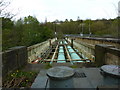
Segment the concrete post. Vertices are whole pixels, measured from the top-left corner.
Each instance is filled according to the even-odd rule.
[[[97,66],[101,66],[105,64],[105,55],[107,51],[106,52],[106,48],[110,48],[113,47],[111,48],[115,47],[111,45],[97,44],[95,47],[95,62]]]
[[[74,73],[75,73],[73,69],[65,66],[58,66],[56,67],[51,68],[46,72],[48,73],[46,73],[49,78],[49,86],[50,90],[52,90],[54,88],[62,88],[60,87],[65,88],[70,88],[68,89],[73,88],[74,88],[73,81],[73,77]]]

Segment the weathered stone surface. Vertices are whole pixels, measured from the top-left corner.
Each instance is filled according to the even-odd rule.
[[[120,59],[120,57],[116,55],[110,53],[106,53],[105,57],[106,63],[106,64],[111,65],[109,64],[116,65],[120,65],[119,61]]]
[[[75,48],[81,53],[79,54],[82,54],[86,57],[94,62],[95,61],[97,66],[101,66],[105,64],[107,64],[120,65],[119,61],[120,59],[120,51],[119,47],[120,49],[119,45],[120,46],[118,42],[115,43],[110,41],[112,38],[106,38],[106,40],[103,40],[103,38],[97,38],[99,39],[92,38],[94,39],[88,38],[83,38],[85,39],[81,38],[75,38],[74,43],[73,43]],[[70,42],[71,42],[71,38],[67,40]],[[116,38],[115,40],[117,40]]]
[[[106,52],[107,48],[115,47],[111,45],[99,44],[97,44],[95,47],[95,61],[97,66],[101,66],[105,64],[106,64],[105,57],[105,55],[107,51]]]
[[[65,79],[73,76],[74,74],[74,73],[73,69],[65,66],[60,66],[51,68],[47,71],[47,75],[51,78],[56,79]]]
[[[113,85],[117,85],[118,86],[119,81],[116,79],[110,78],[112,77],[108,78],[104,77],[100,74],[100,72],[99,68],[77,68],[73,70],[80,73],[85,73],[86,77],[82,78],[74,78],[74,76],[71,78],[73,78],[72,82],[73,80],[72,84],[73,83],[74,89],[85,88],[85,90],[87,89],[88,90],[95,90],[101,86],[107,86],[105,85],[110,86],[112,87],[110,88],[114,88]],[[47,76],[46,77],[46,72],[48,71],[44,70],[41,70],[35,80],[31,87],[32,88],[44,88],[49,89],[50,87],[50,83],[51,83]],[[57,80],[55,81],[54,79],[54,83],[53,81],[54,86],[58,87],[56,84],[60,83],[65,80],[61,80],[63,81],[59,80],[59,81]],[[65,86],[69,85],[69,88],[71,83],[66,82],[63,86]],[[62,88],[63,88],[63,87],[59,87]],[[48,82],[47,80],[48,78]],[[67,87],[64,87],[65,88]]]
[[[2,74],[4,78],[6,75],[7,74],[11,71],[12,71],[23,66],[27,64],[27,57],[28,59],[27,52],[27,47],[25,46],[19,46],[11,48],[9,50],[2,52]]]
[[[119,66],[115,65],[103,65],[101,68],[104,72],[112,75],[119,76],[120,78],[120,71],[119,73],[120,69]]]
[[[31,61],[36,59],[36,56],[40,56],[41,54],[42,53],[48,49],[50,45],[51,42],[51,45],[54,41],[55,43],[55,39],[51,39],[50,41],[48,40],[44,42],[33,45],[29,47],[27,47],[28,55],[28,62],[31,63]]]

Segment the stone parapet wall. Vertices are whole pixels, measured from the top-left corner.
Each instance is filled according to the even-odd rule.
[[[94,60],[95,59],[94,52],[95,46],[94,45],[83,42],[77,40],[73,40],[73,47],[77,49],[80,53],[81,54],[82,54],[87,58],[91,60]],[[70,42],[71,44],[71,40],[70,39],[66,39]]]
[[[54,39],[50,39],[52,40],[48,40],[44,42],[37,44],[34,45],[29,47],[24,46],[20,46],[9,48],[9,49],[5,51],[0,53],[0,55],[2,58],[2,62],[0,62],[0,64],[2,68],[2,72],[3,78],[9,73],[22,67],[23,67],[28,63],[37,58],[35,57],[41,54],[41,53],[49,48],[50,44],[51,44],[56,40]]]
[[[56,40],[54,39],[50,39],[46,41],[38,44],[33,45],[27,48],[28,54],[28,62],[31,63],[31,61],[35,60],[37,57],[37,56],[41,56],[41,52],[42,53],[48,49],[50,45],[51,44]]]
[[[116,55],[110,53],[106,53],[105,56],[105,61],[106,59],[105,64],[109,64],[120,65],[120,57]]]
[[[87,38],[75,38],[75,40],[83,42],[94,45],[99,44],[103,44],[112,45],[116,47],[116,48],[120,48],[120,40],[119,39],[105,38],[95,38],[91,37],[89,38],[85,37]]]
[[[90,59],[95,60],[96,64],[99,66],[106,64],[120,65],[119,60],[120,62],[120,45],[119,41],[115,40],[116,41],[112,40],[107,40],[103,39],[105,40],[99,39],[95,39],[89,38],[91,39],[85,38],[68,38],[70,39],[66,39],[70,42],[71,42],[71,39],[74,39],[73,43],[73,47],[74,47],[80,51],[78,52],[80,52],[86,56],[86,57]]]
[[[7,75],[9,73],[13,71],[26,65],[27,63],[27,57],[28,59],[27,52],[27,47],[25,46],[19,46],[11,48],[10,49],[5,51],[1,53],[2,55],[2,73],[3,77]]]
[[[120,65],[119,61],[120,63],[120,49],[118,49],[111,45],[99,44],[98,43],[95,47],[95,61],[97,66],[101,66],[105,64],[111,64],[116,65]]]

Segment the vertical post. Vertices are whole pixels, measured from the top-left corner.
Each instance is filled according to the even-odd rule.
[[[82,35],[83,33],[83,23],[82,25]]]
[[[57,90],[57,88],[61,88],[61,87],[66,89],[73,88],[74,88],[73,77],[74,73],[75,73],[73,69],[68,67],[62,66],[58,66],[60,67],[54,67],[49,69],[46,74],[48,76],[49,80],[49,90],[53,90],[53,88]],[[69,89],[72,90],[74,89]],[[62,75],[59,75],[60,74]]]
[[[56,26],[56,20],[55,22],[55,38],[57,41],[57,37]]]
[[[3,61],[2,56],[2,46],[0,48],[0,87],[2,87],[2,59]],[[0,45],[2,45],[2,22],[2,18],[0,18],[0,38],[1,36],[0,41]]]
[[[118,3],[118,40],[120,37],[120,22],[119,24],[120,20],[120,0]],[[119,47],[120,49],[120,46],[118,46]]]
[[[51,46],[51,38],[49,41],[49,45]]]
[[[71,46],[73,49],[73,39],[71,39]]]
[[[90,24],[90,19],[89,22],[89,38],[91,35]]]

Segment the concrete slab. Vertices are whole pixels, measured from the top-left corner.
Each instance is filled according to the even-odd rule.
[[[75,78],[73,79],[74,85],[74,87],[77,88],[93,88],[93,87],[90,82],[88,82],[87,78]]]
[[[96,88],[98,84],[99,85],[101,82],[102,84],[102,78],[99,72],[99,69],[97,68],[78,68],[74,70],[80,73],[85,73],[86,77],[82,78],[74,78],[74,84],[76,88]]]
[[[99,68],[83,68],[83,70],[87,77],[87,79],[91,84],[93,87],[93,88],[97,88],[98,85],[102,85],[103,83],[103,77],[100,73],[100,72]]]
[[[48,77],[46,75],[46,70],[41,70],[35,80],[31,87],[32,88],[45,88],[47,83],[46,84]]]
[[[73,70],[76,72],[83,73],[85,73],[86,77],[81,77],[77,78],[73,77],[73,84],[74,88],[87,88],[88,90],[92,89],[93,90],[97,88],[97,87],[109,85],[116,85],[119,83],[115,83],[118,81],[115,79],[114,80],[109,77],[110,78],[103,77],[100,73],[100,72],[99,68],[77,68]],[[47,70],[41,70],[35,80],[31,87],[32,88],[49,88],[50,82],[50,81],[47,76],[46,74]],[[65,84],[68,85],[68,83]]]
[[[37,77],[35,81],[32,85],[31,88],[45,88],[46,87],[47,77],[39,77],[41,76]]]

